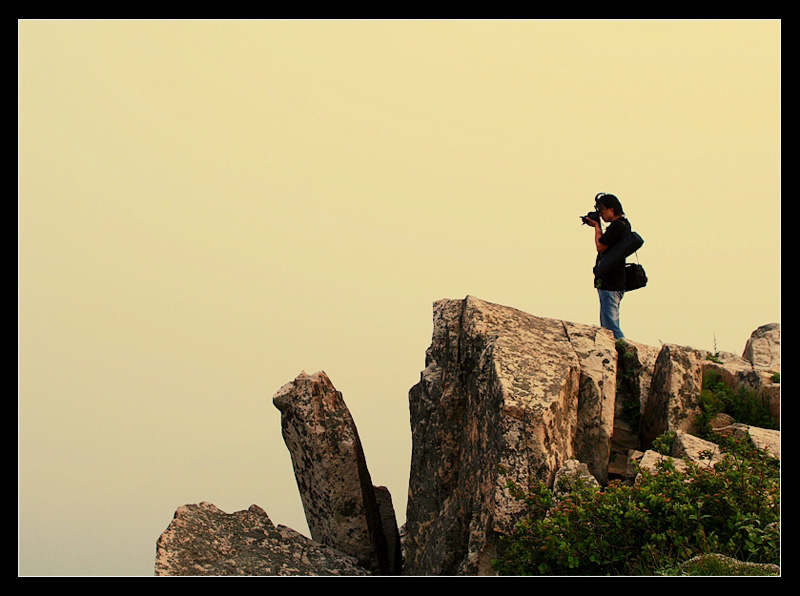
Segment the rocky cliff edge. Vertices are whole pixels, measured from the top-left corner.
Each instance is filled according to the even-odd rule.
[[[594,326],[544,318],[468,296],[461,300],[440,300],[433,304],[433,333],[419,381],[409,392],[412,450],[405,529],[402,544],[388,489],[373,486],[356,428],[342,397],[325,373],[301,374],[273,395],[312,537],[273,524],[258,506],[229,515],[206,503],[182,506],[157,543],[156,574],[161,575],[477,575],[492,574],[491,564],[499,537],[511,531],[522,507],[507,491],[508,480],[522,483],[533,477],[552,486],[555,477],[570,470],[589,475],[602,486],[612,477],[627,478],[633,459],[646,466],[655,456],[647,447],[662,432],[676,431],[676,457],[692,458],[693,450],[709,450],[693,436],[698,420],[698,399],[704,373],[713,367],[732,388],[746,386],[764,397],[779,421],[781,388],[775,380],[780,371],[780,326],[772,323],[754,331],[741,356],[707,352],[669,343],[659,347],[615,341],[610,331]],[[728,431],[743,434],[780,457],[780,433],[726,422]]]

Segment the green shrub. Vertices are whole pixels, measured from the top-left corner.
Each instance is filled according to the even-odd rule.
[[[655,451],[663,455],[670,456],[672,455],[673,448],[675,439],[678,434],[674,431],[668,431],[653,440],[651,448]]]
[[[689,463],[686,472],[677,471],[670,458],[665,458],[654,473],[642,469],[634,486],[613,482],[603,489],[580,482],[569,495],[558,499],[543,484],[534,484],[528,492],[513,487],[528,508],[526,516],[511,535],[502,540],[494,565],[499,574],[518,575],[650,575],[674,573],[680,564],[699,554],[719,553],[742,561],[777,564],[779,557],[779,478],[776,461],[741,442],[729,440],[724,446],[727,455],[713,469]]]
[[[769,429],[778,429],[779,425],[770,411],[767,401],[753,390],[743,387],[738,390],[734,390],[723,381],[720,374],[713,370],[709,370],[704,374],[701,394],[699,402],[701,411],[699,420],[703,437],[710,434],[710,422],[717,413],[725,413],[733,417],[736,422]]]

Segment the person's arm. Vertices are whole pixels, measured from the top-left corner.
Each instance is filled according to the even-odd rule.
[[[599,241],[602,235],[602,231],[599,222],[595,229],[595,243],[597,251],[601,254],[603,252],[609,247]]]
[[[594,240],[597,252],[601,253],[605,251],[609,247],[599,241],[602,236],[603,234],[601,227],[601,225],[598,221],[590,220],[591,224],[594,228]]]

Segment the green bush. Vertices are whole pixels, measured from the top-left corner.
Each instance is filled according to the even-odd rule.
[[[733,417],[736,422],[769,429],[778,429],[779,425],[770,411],[768,402],[753,390],[742,387],[738,391],[733,389],[724,382],[717,371],[710,370],[705,373],[699,402],[701,413],[699,421],[702,427],[701,434],[707,437],[710,433],[710,422],[717,413],[725,413]]]
[[[494,566],[498,573],[510,575],[654,575],[675,573],[680,564],[699,554],[717,553],[747,562],[778,564],[779,555],[779,479],[777,462],[766,454],[737,441],[728,440],[724,446],[727,455],[713,468],[689,463],[686,472],[677,471],[670,458],[665,458],[655,472],[641,470],[634,486],[612,481],[604,490],[581,482],[565,497],[557,497],[542,484],[534,484],[528,492],[512,487],[527,506],[527,514],[511,535],[502,540]]]

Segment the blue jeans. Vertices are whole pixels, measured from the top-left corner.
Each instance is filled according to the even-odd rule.
[[[600,304],[600,323],[602,327],[612,330],[615,339],[625,338],[620,328],[619,321],[619,306],[625,291],[611,291],[598,289]]]

